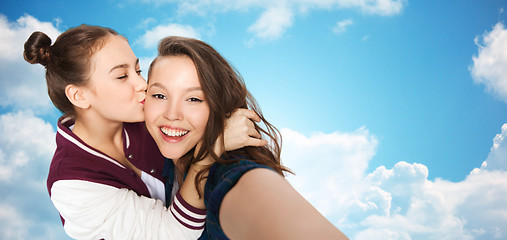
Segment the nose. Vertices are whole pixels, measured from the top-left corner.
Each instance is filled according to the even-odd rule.
[[[173,121],[182,120],[183,116],[182,111],[182,109],[180,105],[177,101],[168,101],[168,104],[166,104],[166,108],[164,112],[164,117],[171,121]]]
[[[138,77],[135,82],[135,90],[138,92],[145,92],[147,89],[147,83],[143,77],[142,75],[138,75]]]

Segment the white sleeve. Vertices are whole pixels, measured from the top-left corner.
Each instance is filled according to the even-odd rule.
[[[194,208],[184,201],[179,194],[169,208],[164,207],[162,201],[138,195],[132,190],[116,188],[108,185],[79,180],[59,180],[54,183],[51,189],[51,200],[65,221],[64,228],[68,235],[76,239],[105,239],[110,240],[121,239],[197,239],[201,234],[204,228],[205,214],[203,210]]]

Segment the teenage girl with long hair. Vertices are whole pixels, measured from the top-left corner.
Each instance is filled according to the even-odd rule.
[[[199,40],[179,37],[167,37],[160,42],[158,56],[151,64],[148,75],[148,85],[145,109],[145,119],[148,129],[164,156],[173,160],[167,166],[176,169],[178,177],[168,179],[167,185],[177,184],[183,181],[186,172],[193,172],[192,165],[201,163],[206,166],[195,175],[196,187],[204,197],[207,217],[202,239],[348,239],[284,180],[284,173],[289,170],[280,164],[280,154],[281,150],[279,132],[264,117],[254,99],[247,90],[241,77],[217,51],[207,44]],[[213,147],[226,129],[225,119],[238,108],[251,109],[260,117],[263,126],[255,123],[255,129],[262,133],[269,140],[269,144],[264,146],[250,146],[227,152],[221,157],[213,152]],[[216,162],[207,163],[206,156],[211,156]],[[198,184],[207,179],[204,189]]]

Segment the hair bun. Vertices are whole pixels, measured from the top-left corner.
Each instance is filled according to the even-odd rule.
[[[37,32],[33,32],[24,45],[24,51],[23,56],[26,61],[32,64],[36,64],[38,63],[46,67],[50,59],[50,52],[49,52],[52,40],[43,32],[35,31]]]

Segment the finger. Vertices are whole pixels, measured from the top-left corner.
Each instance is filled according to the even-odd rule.
[[[261,134],[254,128],[249,128],[248,133],[249,136],[254,137],[258,139],[262,138],[261,137]]]
[[[234,114],[239,114],[244,116],[252,120],[252,121],[259,122],[262,120],[260,118],[255,111],[249,109],[245,109],[241,108],[235,111]]]
[[[247,146],[256,146],[260,147],[264,146],[268,143],[267,140],[254,138],[250,138],[248,142],[247,141]]]
[[[248,118],[245,118],[246,124],[248,128],[252,128],[255,129],[255,125],[253,121]]]

